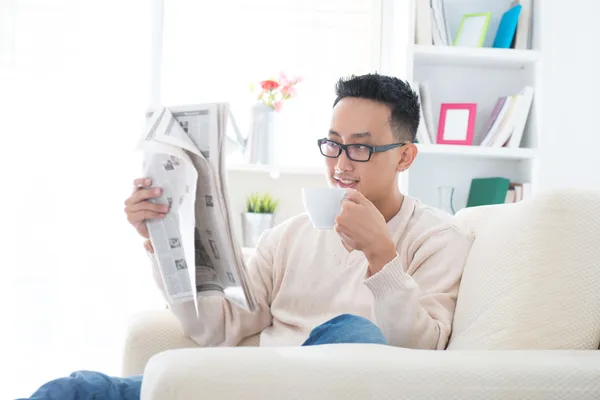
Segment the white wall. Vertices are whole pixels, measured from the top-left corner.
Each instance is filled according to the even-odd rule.
[[[598,122],[600,101],[600,47],[598,43],[598,15],[600,15],[600,3],[595,0],[572,0],[568,2],[555,0],[542,0],[542,27],[543,76],[542,144],[542,159],[540,167],[540,189],[572,187],[600,189],[600,126]]]

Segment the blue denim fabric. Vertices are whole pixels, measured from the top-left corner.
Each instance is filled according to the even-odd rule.
[[[367,319],[362,317],[349,314],[343,314],[332,319],[320,325],[313,329],[308,338],[303,344],[303,346],[343,343],[359,343],[386,344],[386,340],[380,329],[373,323]]]
[[[53,380],[43,385],[28,399],[33,400],[127,400],[140,399],[140,394],[142,379],[142,375],[125,378],[111,377],[101,373],[93,371],[78,371],[73,373],[68,377],[64,377]]]
[[[43,385],[28,399],[33,400],[139,400],[142,381],[142,375],[125,378],[111,377],[101,373],[92,371],[79,371],[73,373],[69,376],[53,380]],[[386,344],[385,337],[376,325],[365,318],[348,314],[343,314],[328,321],[313,329],[308,338],[301,346],[343,343],[363,343]]]

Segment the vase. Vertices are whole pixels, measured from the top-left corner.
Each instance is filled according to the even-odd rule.
[[[455,214],[454,201],[454,197],[455,187],[442,186],[444,187],[438,187],[438,208],[447,213],[453,215]]]
[[[260,237],[264,231],[273,227],[274,214],[270,213],[242,213],[242,221],[243,243],[243,247],[256,247]]]
[[[251,113],[250,128],[248,133],[245,154],[247,162],[253,164],[263,164],[268,165],[274,163],[274,149],[276,113],[273,109],[261,103],[257,103],[252,108]]]

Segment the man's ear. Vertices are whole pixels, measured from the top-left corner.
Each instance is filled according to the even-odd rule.
[[[402,172],[406,171],[412,164],[416,158],[418,153],[418,147],[413,143],[409,143],[401,148],[401,157],[397,165],[397,171]]]

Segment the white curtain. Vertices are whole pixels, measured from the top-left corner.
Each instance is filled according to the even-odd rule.
[[[3,0],[0,4],[0,208],[0,242],[2,342],[0,399],[27,396],[44,381],[81,369],[99,370],[111,374],[119,374],[124,329],[128,316],[139,310],[164,306],[154,287],[141,240],[126,221],[122,203],[130,193],[132,180],[139,175],[141,158],[134,148],[143,127],[144,110],[149,98],[151,27],[151,2],[146,0]]]

